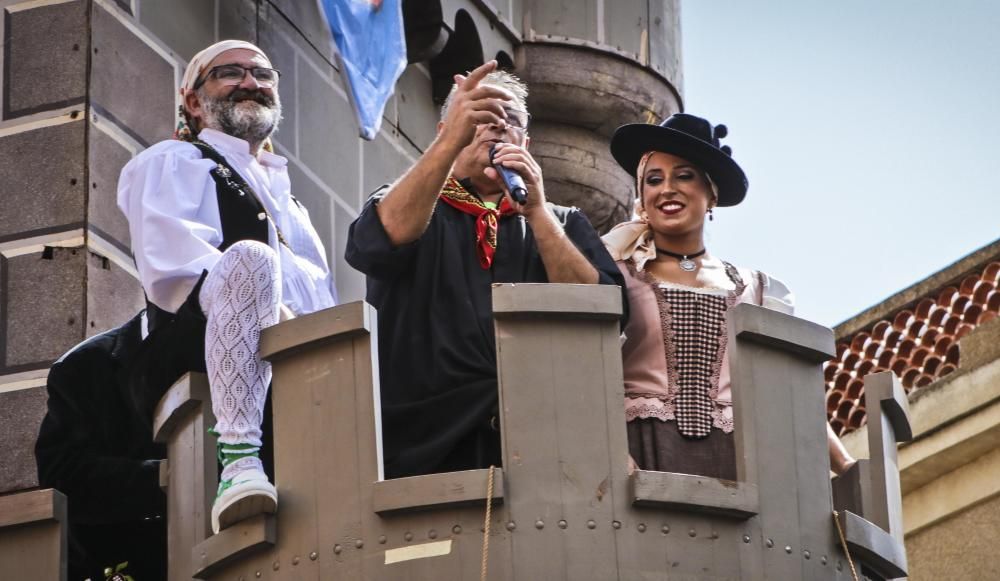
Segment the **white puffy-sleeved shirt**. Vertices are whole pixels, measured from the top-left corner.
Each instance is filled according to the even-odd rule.
[[[119,180],[117,196],[118,206],[128,219],[132,246],[141,282],[149,300],[166,311],[176,312],[186,299],[204,271],[210,271],[219,259],[223,236],[215,182],[209,172],[217,165],[190,143],[168,139],[156,144],[139,154],[124,167]],[[212,129],[204,129],[198,138],[215,148],[250,185],[280,229],[290,248],[279,242],[273,224],[269,223],[269,244],[278,255],[282,288],[282,302],[296,314],[309,313],[336,305],[336,292],[323,244],[311,223],[306,209],[292,199],[286,158],[263,150],[254,158],[247,142]]]

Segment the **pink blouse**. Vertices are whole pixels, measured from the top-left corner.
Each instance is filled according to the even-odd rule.
[[[666,421],[675,419],[675,401],[678,391],[675,362],[668,370],[668,350],[665,343],[663,321],[656,295],[647,277],[633,274],[624,260],[617,263],[626,280],[630,316],[624,331],[625,340],[622,346],[626,420],[654,418]],[[651,283],[660,287],[674,288],[692,292],[726,297],[729,308],[741,302],[748,302],[790,314],[793,312],[793,296],[784,284],[759,271],[739,268],[738,272],[745,284],[743,292],[737,296],[734,290],[718,288],[699,288],[658,281]],[[713,403],[713,426],[728,433],[733,430],[732,398],[726,332],[722,329],[720,352],[722,361],[717,361],[713,378],[717,378],[717,384],[710,389],[709,396]]]

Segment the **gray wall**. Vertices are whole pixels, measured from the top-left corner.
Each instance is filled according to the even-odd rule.
[[[364,278],[342,260],[347,229],[371,190],[401,174],[433,137],[437,111],[430,97],[430,78],[426,65],[409,65],[385,114],[382,131],[373,142],[362,141],[312,2],[232,0],[175,0],[34,2],[16,3],[0,0],[3,23],[3,116],[0,122],[0,200],[0,395],[0,492],[36,486],[32,447],[45,405],[44,381],[50,363],[82,339],[124,322],[142,306],[142,294],[131,262],[127,223],[116,207],[116,184],[121,167],[142,149],[171,136],[176,121],[177,85],[188,59],[205,46],[222,38],[241,38],[260,44],[283,73],[280,89],[287,116],[276,137],[276,151],[288,158],[294,195],[304,203],[325,243],[342,300],[363,299]]]
[[[342,301],[364,298],[364,279],[342,260],[348,228],[370,191],[402,174],[433,138],[438,115],[432,85],[467,67],[469,56],[481,52],[485,60],[502,53],[532,86],[532,64],[557,50],[561,59],[578,50],[582,63],[545,87],[540,82],[529,101],[537,120],[536,153],[550,182],[549,195],[556,202],[579,205],[605,228],[631,211],[630,179],[611,162],[606,147],[611,119],[622,122],[666,115],[680,108],[679,36],[676,20],[678,0],[587,1],[585,9],[562,1],[408,0],[407,33],[429,30],[450,43],[419,46],[429,60],[408,66],[385,113],[381,133],[371,142],[361,140],[314,0],[0,0],[0,58],[4,71],[0,87],[0,429],[0,493],[37,486],[32,448],[44,410],[46,372],[55,359],[84,338],[122,323],[143,305],[131,257],[127,226],[114,201],[121,167],[142,149],[171,136],[176,121],[177,87],[188,58],[206,45],[224,38],[248,39],[264,48],[282,73],[280,90],[287,116],[276,136],[276,152],[288,157],[293,193],[304,203],[325,243]],[[577,88],[572,103],[553,101],[567,82]],[[589,69],[614,70],[615,85]],[[579,120],[560,116],[559,110],[580,112]],[[474,25],[458,31],[460,16]],[[591,160],[583,172],[577,171],[580,159]]]

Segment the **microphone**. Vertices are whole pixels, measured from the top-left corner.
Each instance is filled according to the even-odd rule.
[[[493,162],[497,143],[495,143],[490,146],[489,156],[490,162],[493,167],[501,177],[512,199],[519,204],[525,204],[527,197],[527,189],[521,176],[513,170]]]

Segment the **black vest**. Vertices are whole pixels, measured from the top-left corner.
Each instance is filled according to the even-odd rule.
[[[204,158],[214,161],[217,165],[209,172],[215,182],[223,237],[223,242],[218,248],[223,252],[236,242],[242,240],[253,240],[268,244],[268,226],[264,208],[252,189],[226,159],[213,148],[205,143],[196,141],[192,144],[200,150]]]
[[[269,239],[268,224],[264,208],[253,190],[240,175],[219,152],[204,142],[196,141],[191,143],[202,153],[203,158],[212,160],[217,164],[210,172],[216,186],[218,204],[223,240],[218,249],[223,252],[235,243],[242,240],[252,240],[267,244]],[[174,315],[163,310],[147,300],[147,310],[150,330],[157,328]],[[197,294],[201,286],[200,281],[192,293]]]

